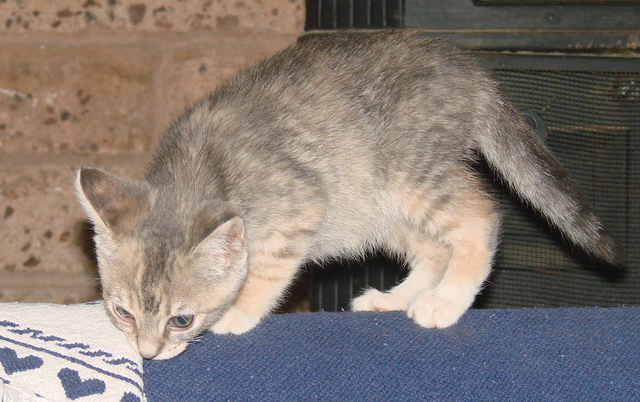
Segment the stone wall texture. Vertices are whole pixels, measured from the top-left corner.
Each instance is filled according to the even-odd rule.
[[[146,1],[110,0],[0,0],[0,301],[50,302],[73,303],[97,299],[99,293],[91,230],[75,197],[73,185],[76,170],[82,166],[101,166],[127,177],[140,177],[158,138],[180,111],[239,70],[289,45],[302,33],[304,20],[304,0],[213,1],[209,0]]]

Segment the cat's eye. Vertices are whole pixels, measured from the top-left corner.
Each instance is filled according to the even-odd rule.
[[[169,326],[173,328],[180,329],[185,329],[189,327],[190,327],[193,322],[194,317],[191,315],[185,315],[183,316],[176,316],[172,318],[169,322]]]
[[[133,315],[123,308],[117,305],[114,309],[116,313],[123,321],[127,322],[131,322],[135,321]]]

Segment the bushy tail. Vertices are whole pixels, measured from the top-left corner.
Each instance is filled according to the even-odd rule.
[[[479,149],[492,167],[502,176],[514,191],[535,208],[544,214],[546,218],[561,230],[570,240],[590,254],[613,264],[617,264],[619,257],[617,245],[611,236],[606,233],[600,220],[594,214],[574,183],[554,156],[505,99],[501,98],[501,102],[491,104],[482,113],[480,119],[482,127],[478,127],[476,139]]]

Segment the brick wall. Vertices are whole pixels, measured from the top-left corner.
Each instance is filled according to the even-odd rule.
[[[92,254],[91,232],[74,194],[73,183],[75,171],[80,166],[101,166],[127,177],[139,177],[158,137],[184,107],[208,92],[215,85],[241,68],[290,44],[303,30],[304,0],[264,0],[228,1],[196,0],[63,0],[0,0],[0,301],[56,302],[73,303],[98,298],[97,273]]]

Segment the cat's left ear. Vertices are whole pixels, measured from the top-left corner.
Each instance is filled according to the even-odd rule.
[[[213,263],[216,268],[221,268],[225,270],[233,268],[243,269],[246,255],[244,236],[244,224],[241,218],[234,217],[217,228],[199,244],[194,251],[194,253],[203,256],[209,261]]]
[[[238,264],[243,265],[246,256],[245,243],[245,231],[244,222],[225,202],[213,202],[204,206],[195,214],[191,223],[190,234],[190,241],[193,247],[193,252],[205,258],[217,267],[228,269]]]
[[[96,232],[112,235],[117,237],[134,229],[150,208],[150,192],[145,183],[127,180],[98,168],[81,168],[78,173],[76,183],[78,198],[83,208],[94,225]]]

